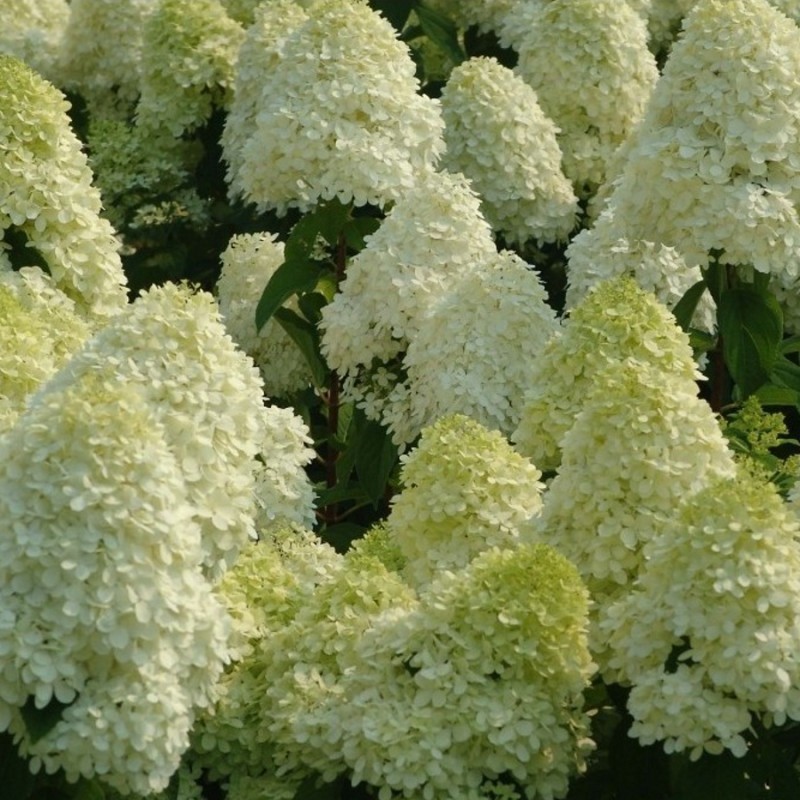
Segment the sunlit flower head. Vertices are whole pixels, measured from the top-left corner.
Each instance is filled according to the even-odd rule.
[[[341,201],[381,206],[400,197],[417,182],[419,174],[431,171],[443,149],[442,122],[437,102],[419,94],[414,65],[406,46],[399,41],[392,25],[361,0],[318,0],[309,10],[308,19],[297,24],[285,39],[273,36],[274,67],[262,75],[255,130],[243,145],[238,179],[244,198],[263,208],[272,208],[281,213],[294,206],[306,211],[319,201],[338,197]]]
[[[502,233],[507,241],[523,243],[530,239],[543,243],[565,238],[575,224],[577,201],[570,184],[561,169],[561,151],[556,139],[557,127],[541,110],[534,90],[510,70],[491,58],[473,58],[454,68],[442,93],[442,110],[445,123],[445,140],[447,148],[443,163],[446,168],[466,175],[481,198],[483,212],[493,229]]]

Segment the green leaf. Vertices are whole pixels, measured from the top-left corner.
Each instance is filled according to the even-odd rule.
[[[782,343],[780,349],[781,353],[785,355],[800,352],[800,335],[795,335],[786,338]]]
[[[749,396],[768,380],[779,353],[783,332],[783,320],[780,306],[773,295],[761,292],[751,287],[740,287],[723,291],[718,303],[718,320],[725,362],[743,397]]]
[[[738,759],[725,750],[719,755],[703,754],[698,761],[691,761],[685,756],[674,756],[672,775],[673,797],[680,800],[709,800],[709,798],[725,798],[725,800],[747,800],[752,797],[751,790],[754,788],[746,773],[744,759]]]
[[[423,30],[430,40],[446,53],[452,62],[457,65],[464,61],[467,57],[459,41],[457,25],[448,17],[420,2],[415,8],[416,15]]]
[[[320,533],[320,537],[323,541],[332,546],[340,553],[345,553],[353,542],[363,537],[367,529],[362,525],[350,522],[342,522],[330,526],[326,528]],[[307,800],[310,795],[303,795],[303,800]]]
[[[315,325],[320,321],[322,308],[328,304],[329,300],[324,294],[317,291],[298,296],[298,305],[301,311],[308,321]]]
[[[360,430],[355,451],[355,466],[359,481],[372,503],[376,507],[384,495],[388,481],[394,467],[398,460],[398,451],[389,434],[383,426],[371,420],[365,420]]]
[[[20,756],[11,734],[4,732],[0,734],[0,785],[3,795],[16,800],[28,800],[33,792],[36,778],[31,773],[27,761]]]
[[[346,501],[366,502],[370,500],[365,491],[358,483],[338,483],[334,486],[329,488],[318,488],[316,491],[316,504],[318,508],[323,508],[329,505]]]
[[[31,742],[35,744],[50,732],[58,723],[61,719],[64,711],[72,703],[62,703],[54,698],[43,708],[37,708],[32,695],[21,708],[20,712],[24,722]]]
[[[767,383],[758,388],[755,394],[762,406],[795,406],[800,407],[800,390],[793,389],[773,383]]]
[[[314,288],[319,278],[320,268],[316,263],[305,259],[299,260],[287,260],[273,274],[264,290],[256,308],[255,322],[259,331],[288,298],[298,293],[310,291]]]
[[[328,368],[320,352],[319,334],[316,326],[312,324],[293,311],[280,307],[274,314],[275,318],[299,348],[303,354],[310,368],[312,376],[312,381],[316,387],[322,387],[326,385],[329,373]]]
[[[416,0],[370,0],[370,6],[376,11],[383,15],[393,26],[399,32],[401,32],[415,4]]]
[[[75,786],[74,792],[72,795],[72,800],[105,800],[105,791],[97,781],[82,779]]]
[[[698,304],[707,287],[705,280],[700,280],[688,289],[677,303],[673,309],[673,314],[678,324],[684,332],[688,332]]]
[[[715,303],[719,304],[720,297],[727,287],[727,268],[714,259],[702,272],[704,280]]]
[[[312,253],[316,247],[318,237],[322,237],[331,246],[336,244],[349,217],[350,211],[350,205],[343,204],[337,198],[323,203],[299,220],[293,228],[288,238],[285,246],[284,255],[286,261],[296,261],[309,260]]]
[[[332,783],[323,784],[320,777],[316,775],[311,775],[303,780],[295,795],[295,800],[341,800],[342,796],[342,781],[338,779]]]
[[[376,232],[382,223],[378,219],[371,217],[360,217],[349,220],[344,228],[343,233],[348,246],[354,251],[359,252],[364,248],[366,237]]]

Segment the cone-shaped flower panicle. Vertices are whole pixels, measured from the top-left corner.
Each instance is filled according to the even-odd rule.
[[[464,275],[424,318],[403,359],[407,377],[409,414],[403,422],[416,433],[446,414],[461,413],[508,435],[517,427],[532,366],[557,328],[556,314],[547,303],[545,291],[536,272],[515,254],[504,251],[495,256],[483,269]]]
[[[623,276],[600,284],[572,310],[562,329],[546,345],[540,357],[533,363],[529,381],[530,388],[523,404],[520,423],[513,435],[518,450],[529,457],[542,469],[553,470],[560,461],[561,439],[571,427],[598,372],[608,366],[630,359],[642,365],[650,365],[664,372],[668,379],[685,386],[700,377],[687,336],[678,326],[672,314],[650,294],[641,289],[631,277]]]
[[[214,574],[233,561],[240,547],[254,535],[255,496],[254,484],[259,455],[268,460],[264,416],[270,412],[263,405],[263,393],[258,371],[248,357],[236,348],[221,323],[215,301],[207,293],[194,293],[186,287],[170,284],[147,291],[96,335],[41,391],[56,394],[89,372],[105,376],[107,380],[134,388],[149,404],[154,428],[158,428],[180,465],[189,501],[193,506],[202,537],[205,567]]]
[[[234,70],[239,47],[244,37],[244,29],[228,16],[223,5],[217,0],[161,0],[144,24],[141,63],[141,93],[136,112],[138,125],[155,132],[167,132],[176,138],[200,126],[210,117],[214,107],[226,106],[233,88]]]
[[[577,199],[561,167],[561,152],[556,137],[557,127],[542,111],[532,88],[510,70],[491,58],[473,58],[453,70],[442,93],[442,110],[445,123],[445,140],[447,148],[443,163],[447,169],[465,174],[481,197],[483,213],[494,229],[502,233],[507,241],[523,243],[530,239],[541,243],[564,239],[574,226],[577,209]]]
[[[535,89],[541,107],[560,129],[558,140],[562,150],[564,172],[573,182],[579,194],[591,193],[605,180],[607,167],[614,152],[638,123],[658,77],[656,63],[647,46],[648,36],[644,20],[628,3],[615,0],[551,0],[525,16],[526,24],[516,46],[519,51],[518,74]]]
[[[140,92],[141,62],[144,24],[148,16],[158,5],[161,0],[70,0],[70,16],[64,35],[60,60],[59,85],[83,95],[93,113],[104,115],[128,115],[132,110]]]
[[[442,121],[437,102],[419,94],[414,65],[406,46],[398,40],[395,28],[362,0],[320,0],[311,7],[308,18],[295,26],[287,37],[269,36],[274,48],[273,68],[262,73],[255,129],[243,144],[238,179],[244,198],[262,207],[284,212],[291,206],[306,210],[319,201],[337,197],[343,202],[380,205],[396,200],[415,183],[419,174],[431,170],[443,150]]]
[[[92,175],[80,142],[72,131],[67,113],[69,106],[62,93],[22,63],[11,56],[0,56],[0,237],[14,249],[13,259],[26,266],[37,263],[33,254],[29,256],[25,246],[36,249],[58,288],[75,301],[78,312],[104,320],[120,310],[127,302],[124,276],[118,252],[119,246],[111,226],[101,215],[100,193],[92,184]]]
[[[546,544],[486,550],[458,573],[444,573],[421,595],[417,606],[403,613],[383,612],[357,643],[344,676],[339,720],[344,729],[342,756],[352,771],[352,781],[363,780],[381,790],[381,796],[469,798],[514,796],[508,778],[529,797],[564,797],[570,777],[582,767],[592,742],[587,738],[588,720],[582,710],[582,693],[594,669],[586,645],[587,594],[574,567]]]
[[[401,479],[405,488],[393,499],[391,512],[385,524],[406,562],[403,574],[416,587],[426,586],[441,570],[457,570],[463,568],[481,551],[494,546],[509,546],[518,541],[520,527],[541,509],[539,472],[531,463],[514,451],[503,436],[462,415],[453,415],[443,418],[423,432],[418,446],[402,458]]]
[[[614,214],[610,222],[614,238],[641,239],[677,248],[690,265],[706,266],[713,257],[723,263],[771,273],[788,289],[800,275],[800,57],[797,26],[764,0],[700,0],[686,18],[683,32],[674,45],[640,127],[626,146],[626,157],[607,201]]]
[[[633,684],[628,705],[634,720],[630,733],[645,744],[661,740],[668,751],[689,751],[695,757],[704,751],[719,753],[724,748],[741,757],[747,748],[743,736],[755,715],[781,723],[800,719],[800,666],[796,657],[800,640],[800,525],[772,486],[744,473],[739,477],[715,482],[674,511],[645,550],[647,559],[632,592],[609,609],[604,631],[614,652],[613,663],[625,682]]]

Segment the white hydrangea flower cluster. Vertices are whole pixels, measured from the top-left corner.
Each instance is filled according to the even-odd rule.
[[[671,373],[659,366],[630,360],[613,363],[593,375],[576,418],[561,440],[563,455],[559,471],[549,486],[540,515],[531,522],[536,535],[554,546],[577,566],[591,593],[599,620],[604,618],[609,603],[628,588],[645,564],[643,548],[659,528],[659,519],[672,513],[683,498],[704,488],[713,479],[735,475],[735,462],[715,416],[706,402],[697,396],[697,385],[691,378]],[[597,656],[606,648],[603,635],[594,644]]]
[[[492,547],[510,547],[518,541],[519,529],[541,509],[541,474],[532,463],[515,452],[499,432],[489,430],[470,418],[457,414],[444,417],[424,430],[418,446],[408,454],[401,457],[403,490],[393,498],[391,511],[384,527],[407,562],[402,574],[417,589],[426,586],[442,571],[463,569],[479,552]]]
[[[315,522],[315,491],[305,469],[314,457],[313,443],[307,425],[292,409],[274,406],[266,409],[263,419],[264,432],[259,463],[256,468],[254,489],[257,508],[255,524],[257,531],[273,525],[280,520],[311,528]]]
[[[420,430],[443,414],[458,412],[475,415],[482,423],[509,431],[516,425],[526,377],[523,368],[524,357],[535,353],[555,324],[536,273],[512,253],[498,253],[476,195],[463,174],[433,173],[393,207],[379,229],[369,237],[365,248],[350,261],[339,292],[321,314],[322,349],[329,365],[344,377],[346,395],[389,429],[396,444],[406,444],[418,437]],[[462,326],[468,321],[469,336]]]
[[[414,64],[405,45],[399,41],[393,26],[361,0],[319,0],[311,8],[307,19],[293,28],[286,37],[272,36],[274,67],[263,73],[255,129],[243,144],[237,182],[244,197],[261,208],[285,212],[290,206],[306,210],[319,201],[337,197],[343,202],[380,205],[396,200],[416,183],[418,175],[431,170],[443,150],[442,123],[437,102],[419,94]],[[266,4],[265,15],[282,13],[283,4]]]
[[[256,458],[261,455],[268,464],[270,453],[264,452],[267,427],[260,376],[252,361],[236,348],[222,326],[216,302],[208,293],[194,293],[186,286],[167,285],[145,292],[98,333],[44,388],[47,393],[62,390],[87,373],[97,373],[140,393],[151,404],[151,423],[178,459],[187,495],[199,526],[204,554],[204,568],[216,575],[235,559],[240,547],[254,535]]]
[[[284,245],[269,233],[235,235],[221,256],[222,268],[216,287],[218,300],[226,328],[235,341],[255,362],[261,372],[268,397],[284,397],[309,386],[311,382],[310,370],[300,350],[276,320],[270,319],[260,331],[256,330],[255,311],[261,295],[269,280],[284,260]],[[296,298],[292,298],[284,305],[288,308],[297,310]]]
[[[262,643],[290,624],[301,608],[308,604],[316,587],[341,569],[343,558],[308,531],[274,526],[262,532],[262,541],[251,543],[244,549],[236,563],[223,577],[218,586],[218,593],[223,598],[234,625],[233,663],[220,682],[220,697],[213,711],[202,716],[193,732],[193,742],[189,762],[207,771],[212,779],[220,781],[228,787],[228,797],[242,799],[251,795],[249,791],[272,792],[277,799],[288,793],[287,800],[294,796],[297,781],[276,777],[275,746],[271,738],[260,736],[262,699],[265,691],[265,672],[268,662],[261,654]]]
[[[26,238],[29,246],[36,249],[46,264],[56,286],[75,301],[79,313],[104,321],[127,304],[126,283],[118,251],[119,245],[111,226],[101,215],[101,196],[92,183],[92,175],[80,142],[71,129],[67,114],[68,103],[60,92],[21,62],[11,56],[0,56],[0,231],[7,240],[10,229]]]
[[[739,265],[775,275],[784,288],[792,289],[800,276],[800,220],[797,209],[800,198],[800,155],[796,146],[800,138],[800,53],[797,48],[797,26],[764,0],[747,1],[700,0],[686,17],[683,34],[676,41],[640,127],[626,146],[626,157],[606,203],[614,211],[595,226],[601,238],[641,239],[677,248],[690,265],[706,266],[714,253],[721,264]]]
[[[641,118],[658,76],[655,60],[647,47],[648,35],[644,20],[629,4],[615,0],[551,0],[527,15],[515,46],[519,52],[518,73],[536,92],[540,106],[559,128],[558,141],[563,154],[563,169],[581,195],[590,194],[604,182],[608,165],[615,151],[630,134]]]
[[[588,595],[574,567],[547,545],[525,545],[482,552],[463,571],[443,573],[421,596],[416,606],[401,614],[394,609],[379,615],[357,643],[342,681],[346,703],[342,703],[339,720],[345,731],[340,753],[352,771],[352,779],[380,787],[380,797],[446,797],[455,800],[475,800],[501,792],[508,774],[530,798],[563,797],[570,777],[581,768],[592,744],[588,737],[588,719],[582,711],[582,693],[594,669],[586,643]]]
[[[261,2],[254,11],[254,19],[247,29],[239,50],[235,70],[233,95],[220,141],[227,166],[226,176],[231,197],[244,196],[246,192],[246,179],[243,173],[243,148],[256,131],[256,119],[259,112],[264,76],[272,73],[280,62],[283,44],[287,37],[309,17],[298,0],[274,0],[270,2]]]
[[[16,272],[0,270],[0,376],[0,435],[12,426],[23,409],[27,397],[54,374],[90,336],[91,330],[84,318],[76,312],[73,302],[53,286],[47,275],[36,267],[26,267]]]
[[[483,214],[494,230],[502,232],[507,241],[521,243],[531,239],[541,243],[565,239],[574,226],[578,207],[571,185],[561,170],[561,152],[556,138],[557,128],[541,109],[534,90],[512,71],[490,58],[473,58],[454,68],[442,92],[441,100],[445,129],[446,151],[442,166],[468,177],[481,198]]]
[[[330,366],[346,374],[357,373],[359,368],[370,367],[374,360],[387,363],[404,351],[419,329],[421,317],[450,286],[496,254],[490,227],[481,214],[479,200],[466,178],[460,174],[434,173],[409,192],[393,206],[376,232],[368,237],[365,248],[348,262],[346,276],[332,302],[322,310],[322,348]]]
[[[0,558],[0,652],[4,666],[0,675],[0,729],[11,731],[34,771],[63,769],[68,780],[97,776],[117,790],[145,794],[165,788],[187,746],[196,711],[213,702],[213,687],[227,659],[228,620],[201,568],[205,556],[200,526],[183,473],[185,466],[153,420],[152,401],[141,384],[118,381],[113,371],[94,370],[77,375],[64,389],[39,392],[14,428],[0,439],[0,512],[12,536],[5,541]],[[63,707],[60,721],[37,741],[29,736],[19,708],[27,704],[40,710],[57,703]]]
[[[596,376],[601,370],[629,359],[643,366],[649,365],[663,371],[670,381],[689,385],[701,377],[694,360],[688,337],[677,325],[672,314],[651,295],[643,290],[627,275],[598,284],[571,312],[561,331],[549,340],[540,357],[531,366],[529,389],[523,404],[520,422],[512,437],[519,451],[544,470],[554,470],[560,462],[561,440],[571,427]]]
[[[747,750],[742,734],[751,726],[751,714],[765,715],[780,725],[788,718],[800,720],[800,667],[796,655],[800,632],[800,524],[771,485],[744,474],[736,478],[715,482],[665,518],[657,534],[645,548],[647,559],[633,590],[609,610],[604,630],[614,651],[613,664],[632,686],[628,706],[635,720],[630,732],[645,744],[663,740],[667,752],[689,750],[696,759],[703,751],[718,753],[725,749],[740,757]]]
[[[518,426],[532,367],[558,326],[555,313],[547,303],[546,293],[536,272],[523,260],[511,252],[503,251],[478,271],[464,275],[435,305],[408,346],[403,362],[410,390],[404,424],[415,433],[447,413],[462,413],[508,435]]]
[[[59,77],[54,63],[58,57],[62,38],[69,19],[70,6],[67,0],[5,0],[0,11],[0,53],[13,56],[23,61],[45,77],[54,81]]]
[[[700,268],[695,265],[690,267],[677,248],[642,240],[632,240],[614,237],[613,224],[608,225],[605,218],[614,212],[607,208],[601,215],[595,230],[584,230],[574,237],[566,251],[568,284],[565,307],[570,308],[579,304],[591,288],[604,281],[626,274],[632,276],[645,291],[653,293],[662,304],[673,309],[689,288],[702,279]],[[702,297],[693,317],[692,324],[699,329],[711,332],[715,329],[716,317],[713,300],[707,292]]]
[[[235,65],[239,47],[244,37],[244,29],[228,15],[219,0],[160,0],[144,24],[141,63],[140,96],[136,111],[137,124],[148,130],[167,132],[176,138],[201,126],[210,116],[214,107],[227,105],[233,85]]]
[[[125,116],[132,111],[139,94],[144,23],[160,0],[70,0],[70,15],[64,34],[58,68],[59,85],[81,94],[87,102],[91,111],[99,116]]]

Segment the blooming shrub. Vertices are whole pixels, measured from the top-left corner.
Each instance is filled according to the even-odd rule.
[[[0,767],[4,792],[17,800],[399,800],[554,800],[725,797],[779,800],[800,796],[796,586],[800,383],[796,246],[797,6],[784,0],[500,0],[454,3],[449,0],[238,0],[30,3],[13,0],[0,9],[0,552]]]

